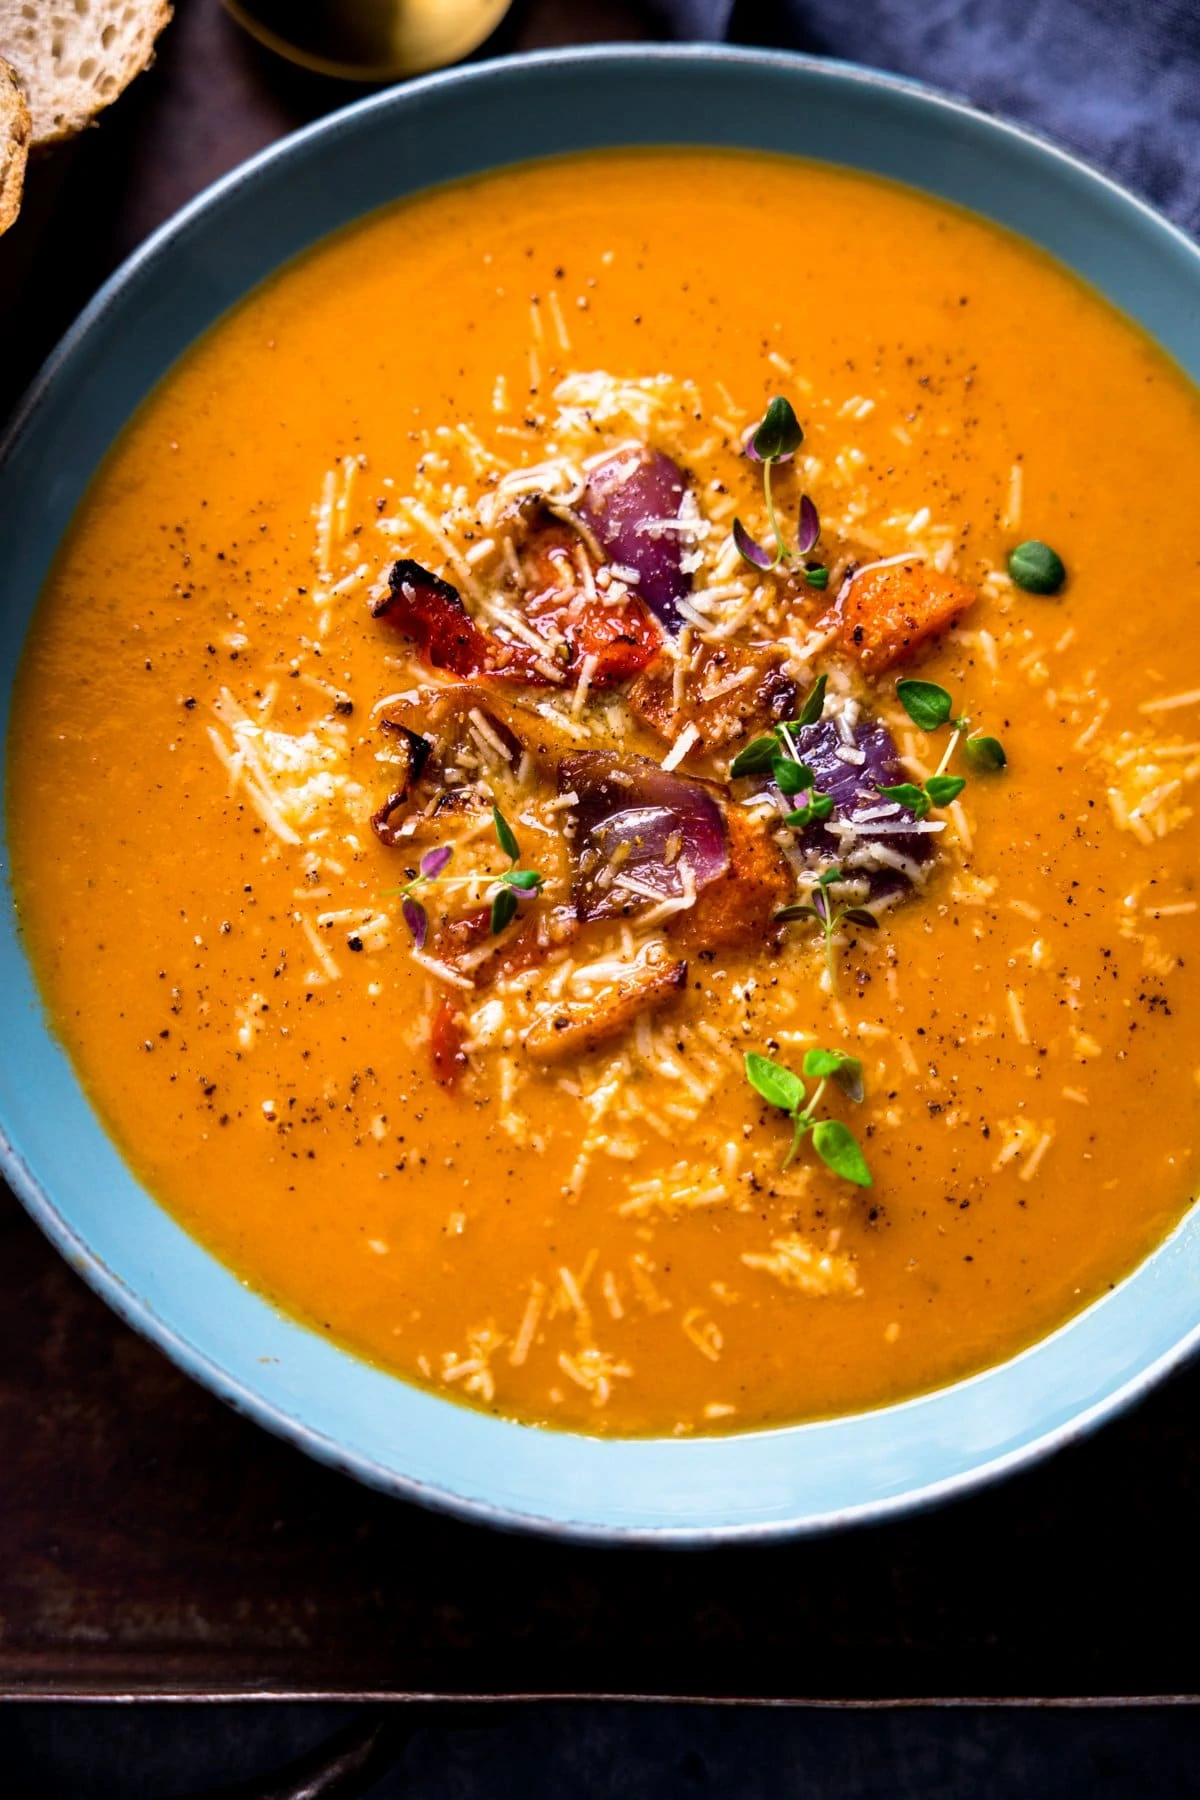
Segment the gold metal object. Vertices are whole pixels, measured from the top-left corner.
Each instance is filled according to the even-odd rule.
[[[227,11],[252,35],[272,51],[318,73],[365,82],[384,82],[418,74],[456,61],[472,52],[499,25],[512,0],[224,0]]]

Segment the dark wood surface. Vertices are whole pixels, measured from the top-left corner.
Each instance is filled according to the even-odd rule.
[[[225,1409],[117,1321],[45,1243],[11,1197],[0,1192],[0,1694],[626,1694],[835,1700],[1190,1695],[1200,1692],[1200,1656],[1191,1619],[1200,1568],[1199,1372],[1179,1377],[1138,1411],[1041,1468],[973,1500],[896,1525],[784,1548],[682,1554],[585,1550],[501,1536],[405,1508],[317,1466]],[[98,282],[145,234],[208,181],[284,131],[352,97],[346,89],[289,72],[248,45],[212,0],[181,0],[155,67],[81,143],[35,171],[29,209],[0,251],[0,413]],[[498,46],[651,34],[633,3],[519,5]]]

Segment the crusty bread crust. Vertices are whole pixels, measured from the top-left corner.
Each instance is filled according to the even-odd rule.
[[[16,71],[27,97],[32,121],[32,144],[38,146],[73,136],[91,122],[152,61],[154,41],[173,13],[168,0],[0,0],[0,53]]]
[[[4,233],[16,218],[20,205],[27,155],[31,132],[31,118],[22,90],[15,73],[8,63],[0,58],[0,234]]]

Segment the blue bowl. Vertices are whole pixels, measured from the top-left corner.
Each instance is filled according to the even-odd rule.
[[[1190,1352],[1200,1336],[1200,1218],[1189,1219],[1117,1289],[1032,1348],[997,1367],[927,1396],[866,1414],[725,1438],[612,1442],[531,1429],[469,1411],[372,1368],[277,1312],[185,1233],[131,1175],[93,1113],[44,1017],[8,895],[0,925],[0,1156],[8,1178],[46,1234],[120,1315],[227,1402],[312,1454],[390,1492],[482,1520],[589,1540],[694,1543],[771,1538],[875,1519],[967,1491],[1060,1446],[1126,1405]],[[732,145],[817,157],[886,175],[984,214],[1043,246],[1138,320],[1194,378],[1200,378],[1200,252],[1148,208],[1059,150],[938,94],[870,72],[774,54],[641,47],[533,56],[446,73],[364,101],[267,151],[205,193],[137,253],[99,294],[41,373],[0,456],[0,567],[4,572],[0,675],[5,717],[23,638],[54,551],[100,459],[144,396],[204,329],[289,258],[365,212],[431,184],[547,154],[637,142]]]

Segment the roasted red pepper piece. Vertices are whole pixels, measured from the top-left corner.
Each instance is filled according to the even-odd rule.
[[[551,661],[549,651],[541,658],[529,647],[504,643],[482,630],[466,609],[456,589],[409,558],[397,562],[390,572],[388,592],[371,605],[372,616],[386,617],[415,641],[424,659],[434,668],[445,669],[465,680],[492,677],[546,686],[554,684],[540,665]]]
[[[584,590],[561,585],[549,554],[543,561],[552,582],[527,598],[526,613],[534,630],[542,620],[566,643],[566,656],[549,643],[541,656],[528,646],[505,643],[482,629],[467,611],[456,589],[412,560],[397,561],[390,574],[388,593],[371,605],[374,617],[387,617],[415,641],[424,659],[434,668],[444,669],[464,680],[500,679],[542,686],[556,685],[546,669],[559,659],[564,683],[577,675],[586,656],[597,658],[590,685],[601,688],[628,679],[645,668],[658,653],[662,636],[646,608],[635,598],[615,607],[589,598]]]
[[[435,1078],[442,1086],[454,1087],[469,1064],[464,1048],[465,1032],[462,1015],[448,998],[442,998],[436,1006],[431,1027],[430,1050]]]

